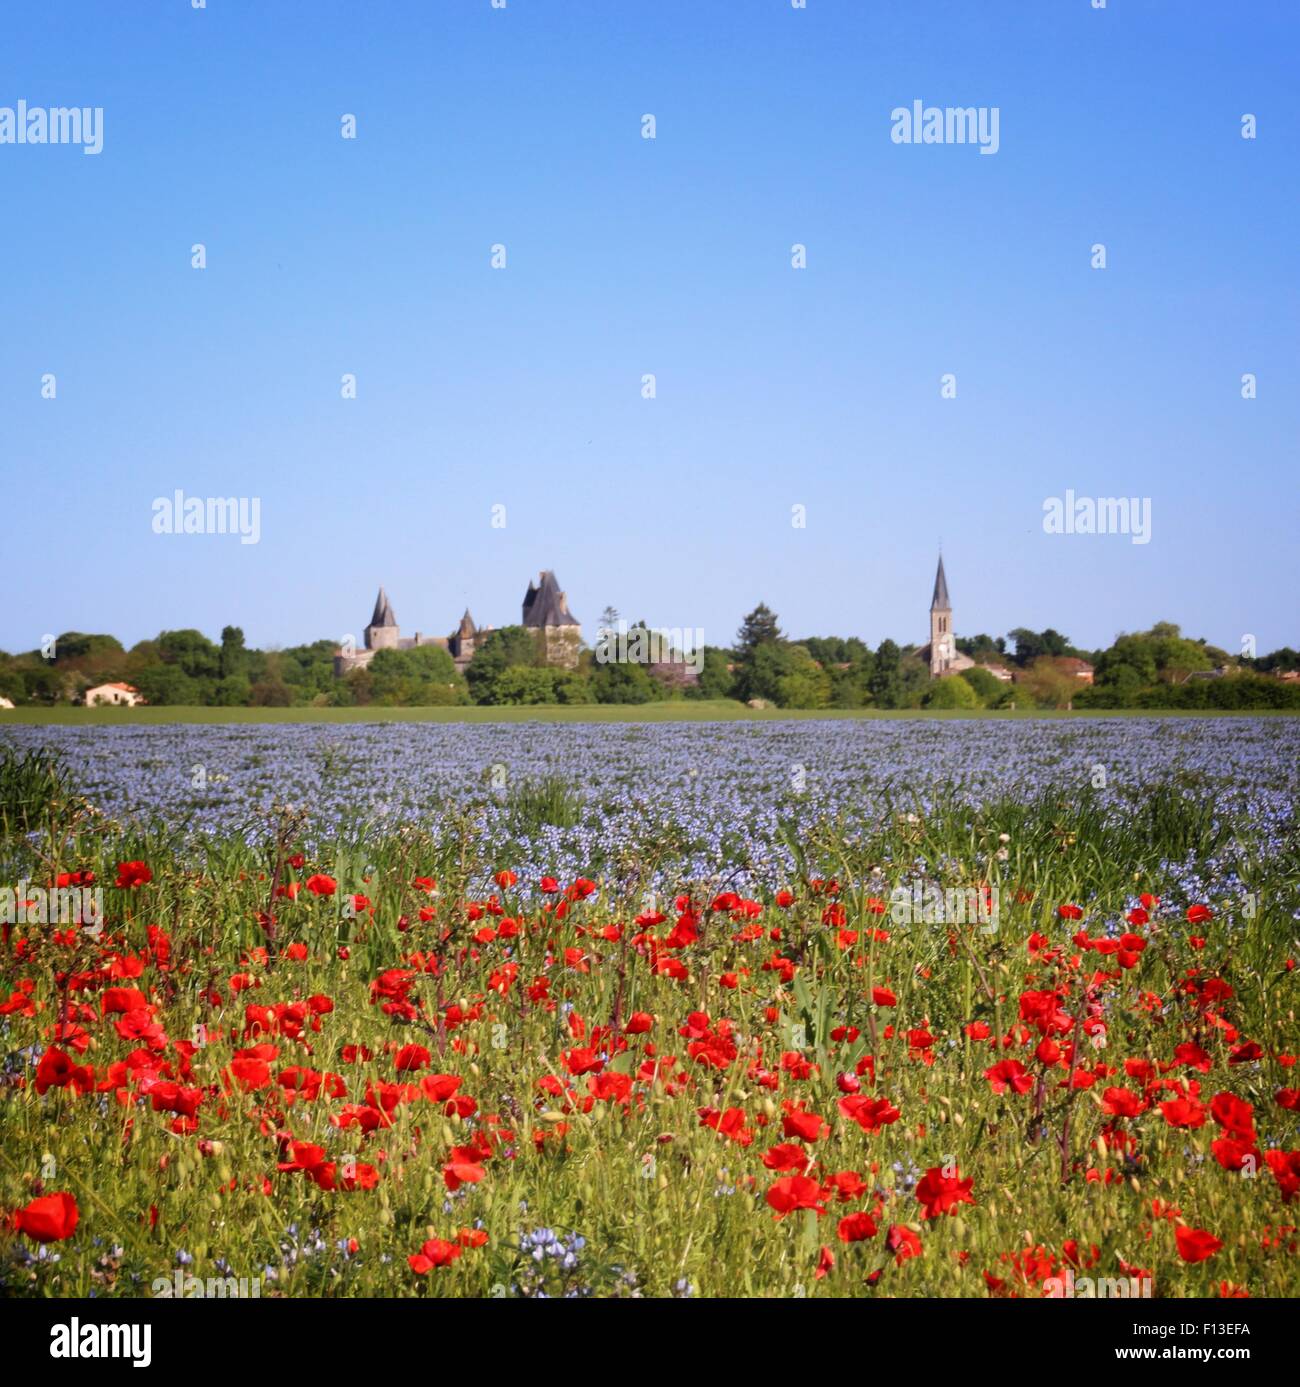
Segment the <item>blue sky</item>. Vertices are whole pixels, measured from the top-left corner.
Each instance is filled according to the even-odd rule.
[[[1,144],[0,476],[8,542],[0,648],[31,649],[47,631],[111,631],[129,644],[171,627],[240,625],[262,647],[360,631],[382,580],[405,631],[449,632],[467,604],[481,623],[515,622],[529,576],[554,567],[590,640],[603,607],[728,644],[744,612],[764,599],[789,632],[924,641],[937,546],[942,542],[958,634],[1053,625],[1087,647],[1164,618],[1234,650],[1248,631],[1264,650],[1300,642],[1295,596],[1300,129],[1295,78],[1300,12],[1290,3],[908,3],[765,0],[550,0],[310,1],[70,3],[8,9],[0,58],[0,104],[102,106],[104,150]],[[891,142],[891,110],[914,102],[999,108],[1000,150]],[[154,534],[152,502],[180,488],[188,495],[259,497],[261,539]],[[1152,540],[1043,533],[1043,503],[1064,493],[1151,498]],[[1240,138],[1245,112],[1258,116],[1258,139]],[[1245,372],[1257,375],[1258,399],[1240,398]],[[208,268],[191,269],[192,244],[207,246]],[[807,245],[807,269],[791,269],[793,244]]]

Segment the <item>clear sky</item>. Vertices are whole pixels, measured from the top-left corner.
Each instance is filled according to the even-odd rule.
[[[0,105],[103,107],[103,150],[0,143],[0,470],[6,538],[0,647],[30,650],[47,631],[111,631],[128,644],[171,627],[237,625],[260,647],[361,632],[382,580],[405,632],[449,633],[467,604],[480,624],[515,622],[529,576],[553,567],[590,640],[603,607],[728,644],[746,610],[766,600],[788,633],[924,641],[937,547],[942,543],[958,634],[1052,625],[1086,647],[1164,618],[1219,644],[1300,645],[1296,557],[1300,271],[1300,8],[1288,0],[1112,0],[1100,11],[1087,0],[806,0],[507,0],[207,0],[5,6]],[[1150,498],[1152,538],[1044,534],[1043,504],[1066,493]],[[154,498],[186,495],[259,498],[261,539],[153,533]],[[923,104],[998,108],[1000,148],[893,143],[891,111]]]

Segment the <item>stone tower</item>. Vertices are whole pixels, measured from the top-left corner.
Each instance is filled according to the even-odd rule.
[[[522,626],[539,632],[545,663],[568,668],[576,668],[581,641],[581,626],[569,610],[566,597],[552,571],[543,570],[537,583],[530,582],[522,604]]]
[[[380,587],[370,624],[365,629],[364,636],[366,649],[373,651],[383,649],[395,649],[399,647],[400,631],[390,602],[383,587]]]
[[[940,553],[930,612],[930,634],[929,655],[931,677],[940,677],[953,667],[955,650],[951,607],[942,557]]]

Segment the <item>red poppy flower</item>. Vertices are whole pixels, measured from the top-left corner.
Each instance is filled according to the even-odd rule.
[[[70,1238],[78,1225],[79,1211],[75,1198],[71,1193],[59,1192],[38,1197],[12,1215],[11,1221],[15,1230],[42,1244]]]
[[[989,1083],[994,1094],[1002,1094],[1009,1088],[1018,1094],[1023,1094],[1033,1087],[1034,1078],[1024,1067],[1020,1060],[1012,1059],[1005,1059],[985,1071],[985,1076]]]
[[[1178,1226],[1175,1231],[1177,1249],[1179,1257],[1184,1261],[1190,1263],[1197,1263],[1205,1260],[1217,1253],[1223,1246],[1223,1242],[1205,1230]]]
[[[116,884],[118,888],[128,888],[149,883],[152,879],[152,871],[144,861],[133,861],[118,864]]]
[[[1204,1106],[1193,1098],[1180,1098],[1159,1104],[1167,1122],[1170,1126],[1182,1128],[1198,1128],[1204,1125],[1206,1118],[1206,1111]]]
[[[928,1219],[937,1215],[951,1213],[956,1206],[962,1203],[976,1204],[972,1194],[973,1177],[962,1181],[959,1172],[954,1167],[954,1174],[948,1177],[939,1166],[927,1170],[923,1178],[917,1184],[915,1193],[923,1208],[923,1218]]]
[[[331,896],[335,894],[336,888],[336,883],[334,879],[326,875],[320,874],[315,874],[307,879],[306,887],[314,896]]]
[[[820,1213],[824,1212],[824,1201],[821,1187],[816,1181],[805,1176],[788,1176],[777,1180],[767,1192],[766,1201],[779,1218],[799,1209],[812,1209]]]
[[[408,1264],[417,1275],[426,1275],[432,1268],[449,1266],[462,1255],[462,1248],[457,1244],[442,1239],[434,1238],[424,1243],[420,1252],[408,1257]]]
[[[485,1177],[486,1172],[484,1166],[480,1163],[483,1154],[478,1147],[455,1147],[450,1153],[449,1158],[443,1169],[444,1180],[449,1191],[454,1191],[464,1184],[477,1183]]]
[[[867,1240],[875,1237],[878,1231],[877,1225],[872,1217],[866,1211],[860,1211],[840,1219],[837,1229],[837,1235],[841,1241],[848,1243]]]
[[[1186,918],[1189,923],[1196,924],[1214,919],[1213,911],[1207,905],[1201,904],[1189,906],[1186,912]]]
[[[842,1116],[858,1123],[866,1133],[877,1132],[882,1126],[891,1124],[898,1120],[901,1112],[885,1098],[873,1098],[867,1095],[852,1095],[838,1100],[837,1107]]]
[[[1300,1192],[1300,1151],[1285,1151],[1275,1149],[1265,1152],[1266,1159],[1279,1187],[1284,1203],[1290,1203]]]

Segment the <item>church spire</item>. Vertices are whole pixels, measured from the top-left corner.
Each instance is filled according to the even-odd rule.
[[[931,606],[931,611],[947,611],[951,609],[944,568],[942,555],[940,553]]]

